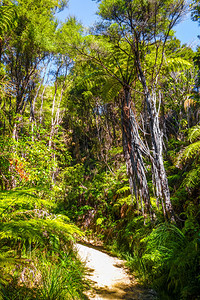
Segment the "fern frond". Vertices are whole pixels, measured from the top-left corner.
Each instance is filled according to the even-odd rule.
[[[49,244],[49,237],[54,235],[66,242],[73,239],[74,234],[81,235],[81,231],[74,225],[65,223],[60,219],[55,217],[55,219],[48,219],[44,220],[40,219],[20,220],[11,220],[10,222],[6,222],[0,225],[0,239],[3,240],[8,239],[6,240],[20,241],[24,243],[27,241],[36,243],[36,242],[40,244],[40,246]]]
[[[14,21],[16,17],[16,13],[15,6],[13,5],[7,5],[5,6],[0,6],[0,37],[1,39],[3,35],[13,27]]]
[[[195,126],[189,130],[188,138],[190,142],[194,142],[196,139],[200,139],[200,125],[198,124],[199,125]]]
[[[41,199],[34,194],[33,190],[29,189],[31,190],[25,190],[0,192],[0,218],[3,217],[9,213],[10,214],[13,212],[18,213],[18,210],[24,211],[25,210],[29,210],[40,209],[45,207],[47,209],[53,209],[56,205],[52,202],[48,201],[44,199]]]
[[[102,96],[103,94],[104,100],[105,98],[107,102],[108,102],[112,101],[119,93],[122,87],[121,86],[115,79],[111,78],[105,83],[104,87],[103,92]]]
[[[188,173],[182,184],[184,186],[188,188],[189,189],[193,189],[197,187],[199,187],[200,181],[200,166],[196,167],[198,168],[193,169],[189,172]]]
[[[160,275],[161,276],[163,269],[170,261],[176,257],[177,253],[179,253],[182,249],[187,243],[186,239],[183,233],[175,226],[171,224],[165,224],[160,225],[152,231],[149,236],[141,241],[146,242],[146,249],[142,257],[142,262],[144,266],[145,272],[150,273],[150,276],[155,276],[156,278]]]
[[[194,159],[198,157],[200,153],[200,141],[199,141],[197,142],[196,142],[188,146],[182,151],[178,157],[177,162],[177,167],[180,167],[181,164],[186,162],[190,159]]]
[[[130,195],[126,197],[123,197],[119,199],[118,200],[116,204],[117,205],[123,205],[125,203],[129,205],[133,202],[132,196]]]
[[[166,68],[168,72],[176,72],[184,70],[190,69],[192,68],[192,64],[187,60],[184,59],[180,57],[175,57],[177,58],[167,58],[166,63],[165,69]]]
[[[177,174],[173,174],[173,175],[168,176],[168,181],[172,183],[175,182],[179,181],[181,179],[181,175]]]
[[[68,217],[61,215],[57,215],[51,212],[55,205],[50,201],[41,199],[31,192],[33,190],[26,190],[22,191],[19,190],[0,193],[0,214],[1,218],[0,229],[0,240],[10,244],[10,242],[20,242],[21,246],[27,242],[30,243],[36,243],[42,247],[49,247],[51,238],[57,239],[59,245],[59,240],[67,242],[73,240],[75,235],[81,235],[81,232],[75,225],[71,224]]]
[[[128,191],[129,193],[130,191],[130,186],[123,186],[123,187],[117,190],[116,193],[117,194],[122,194]]]
[[[109,76],[105,74],[106,73],[102,70],[97,70],[99,71],[94,71],[87,75],[82,78],[82,81],[86,86],[88,90],[92,89],[94,86],[103,84],[102,97],[108,102],[112,101],[120,91],[122,87],[116,79]]]
[[[167,247],[171,249],[178,246],[180,247],[184,244],[185,238],[185,237],[181,230],[180,230],[175,226],[171,224],[164,224],[158,226],[158,227],[154,229],[150,235],[145,238],[147,242],[147,246],[146,251],[149,252],[153,251],[153,248],[158,248],[162,250],[162,247]]]

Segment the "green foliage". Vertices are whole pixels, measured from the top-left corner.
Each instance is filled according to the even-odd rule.
[[[8,33],[11,28],[15,25],[16,25],[16,8],[10,1],[9,5],[0,6],[0,38],[3,39],[5,34]]]
[[[9,138],[0,137],[0,159],[2,182],[3,180],[5,185],[8,182],[10,182],[10,187],[17,178],[17,186],[24,186],[29,187],[33,186],[37,187],[42,186],[46,189],[50,188],[52,182],[52,178],[51,180],[53,170],[57,167],[57,162],[53,158],[53,151],[50,151],[47,146],[47,141],[43,140],[34,140],[31,138],[24,136],[18,141],[13,140]]]
[[[18,27],[16,31],[17,34],[16,39],[13,43],[17,47],[21,47],[21,51],[32,51],[32,57],[38,54],[38,51],[44,51],[53,50],[55,46],[51,43],[54,41],[54,36],[56,25],[55,18],[54,16],[57,9],[62,8],[68,4],[66,0],[61,0],[51,1],[53,0],[44,1],[40,0],[40,1],[27,0],[23,1],[22,0],[18,0],[17,10],[18,20]]]
[[[76,284],[76,280],[69,282],[71,276],[70,272],[75,274],[76,270],[75,266],[78,263],[74,255],[74,267],[71,261],[72,245],[74,237],[81,234],[80,230],[74,225],[70,223],[70,219],[63,215],[57,215],[54,213],[55,207],[55,203],[39,198],[34,190],[14,190],[16,191],[4,192],[0,192],[0,264],[7,268],[0,269],[1,275],[2,293],[10,294],[13,283],[16,289],[20,288],[19,283],[21,279],[26,289],[32,280],[35,287],[31,293],[41,293],[49,288],[45,285],[45,281],[53,279],[59,281],[61,278],[68,279],[68,290],[71,289],[68,294],[73,296],[80,292],[75,289],[80,289]],[[27,274],[27,280],[23,281],[23,274],[30,264],[30,270],[33,269],[38,275],[42,282],[38,282],[32,279],[31,274]],[[42,252],[47,263],[52,272],[50,278],[45,274],[39,259]],[[56,261],[62,255],[66,256],[66,260],[57,265]],[[56,293],[63,294],[63,290],[59,284],[56,288]],[[82,287],[81,280],[82,276],[78,272],[76,276],[78,282]],[[12,270],[15,266],[17,274],[13,274]],[[51,299],[47,296],[42,298],[40,299]],[[17,268],[19,263],[23,268]],[[14,284],[14,277],[18,281]],[[28,291],[20,292],[27,294]],[[36,288],[38,284],[39,290]]]
[[[185,148],[183,152],[180,155],[178,161],[178,165],[180,165],[180,164],[188,161],[193,158],[197,158],[198,153],[200,148],[200,141],[193,143]]]
[[[50,210],[54,209],[55,204],[46,200],[40,199],[35,195],[34,190],[24,191],[20,190],[11,192],[1,192],[0,196],[1,198],[0,208],[1,214],[1,240],[7,240],[18,243],[19,242],[25,245],[26,241],[35,243],[38,241],[41,247],[45,246],[49,247],[51,244],[51,239],[57,241],[58,245],[63,243],[63,245],[73,239],[72,237],[74,233],[80,234],[80,231],[73,225],[69,223],[69,219],[65,216],[53,214]]]
[[[193,66],[193,64],[187,60],[182,58],[183,57],[178,57],[174,58],[168,58],[166,62],[166,66],[164,67],[166,67],[168,72],[179,72],[183,70],[185,71],[192,68]]]
[[[171,18],[174,18],[174,10],[177,14],[184,6],[184,2],[180,8],[180,4],[177,0],[172,3],[171,1],[163,1],[162,4],[160,3],[155,4],[149,1],[142,2],[138,0],[134,1],[114,0],[115,1],[110,0],[108,1],[101,1],[99,8],[99,14],[104,20],[115,21],[120,26],[122,30],[126,29],[130,30],[130,24],[126,22],[131,16],[133,29],[138,31],[139,35],[142,31],[143,32],[147,41],[150,41],[150,37],[154,34],[154,38],[160,38],[164,32],[168,28]],[[154,18],[155,12],[158,18],[157,20],[157,26],[155,26],[155,20]]]
[[[177,166],[180,167],[189,165],[190,170],[187,173],[185,178],[183,182],[183,185],[187,187],[189,190],[193,190],[197,187],[199,186],[199,178],[200,170],[199,161],[199,157],[200,141],[198,140],[200,136],[200,128],[198,124],[197,126],[195,126],[189,130],[188,139],[192,143],[182,150],[179,155],[177,161]]]
[[[127,261],[127,265],[134,273],[145,285],[154,287],[161,299],[197,299],[196,296],[199,295],[199,285],[200,279],[198,274],[200,258],[199,228],[197,223],[193,223],[196,217],[192,214],[196,211],[194,206],[191,210],[191,215],[182,232],[177,226],[170,224],[162,223],[152,228],[152,222],[144,224],[143,217],[132,217],[126,222],[119,222],[116,227],[117,235],[112,244],[111,249],[114,253],[120,253]]]
[[[157,276],[157,272],[156,268],[160,268],[162,262],[164,264],[166,259],[166,261],[170,260],[175,250],[180,250],[185,244],[185,238],[183,234],[176,226],[165,224],[159,226],[151,232],[149,236],[143,240],[143,241],[147,243],[145,252],[144,253],[142,257],[145,265],[148,265],[148,262],[150,262],[154,265],[155,274],[154,275],[152,272],[148,273],[152,275],[149,276],[155,276],[156,273]]]
[[[191,142],[193,142],[198,139],[200,139],[200,125],[197,125],[195,126],[189,130],[188,136],[188,140]]]
[[[181,299],[188,299],[188,297],[198,294],[199,290],[199,278],[196,273],[199,266],[199,259],[200,251],[197,238],[195,238],[191,243],[175,225],[163,224],[153,230],[142,242],[145,242],[145,250],[141,257],[145,279],[152,283],[156,289],[169,294],[174,299],[180,298]]]
[[[41,275],[41,279],[40,286],[37,292],[38,299],[48,300],[52,300],[56,299],[60,300],[64,299],[68,300],[75,299],[84,299],[84,296],[82,292],[83,288],[82,283],[82,277],[84,269],[80,262],[74,259],[73,260],[71,256],[67,256],[67,255],[62,258],[54,265],[47,261],[43,262],[40,268]]]

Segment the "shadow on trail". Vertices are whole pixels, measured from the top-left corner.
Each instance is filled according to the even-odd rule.
[[[122,300],[120,299],[129,300],[148,300],[153,299],[152,296],[154,295],[148,295],[141,291],[141,290],[139,287],[135,286],[131,288],[130,286],[123,284],[118,284],[118,285],[112,288],[112,290],[107,289],[106,287],[96,288],[95,290],[95,294],[98,295],[95,299],[114,300]]]

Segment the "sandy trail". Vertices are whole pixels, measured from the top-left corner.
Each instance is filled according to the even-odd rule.
[[[144,300],[148,300],[155,299],[153,291],[145,291],[139,287],[135,279],[127,273],[127,271],[124,267],[124,261],[117,258],[109,255],[93,248],[79,244],[77,244],[77,249],[81,260],[85,262],[88,269],[88,273],[87,278],[91,281],[92,288],[87,294],[88,299],[103,300],[118,300],[122,299],[131,300],[137,299]]]

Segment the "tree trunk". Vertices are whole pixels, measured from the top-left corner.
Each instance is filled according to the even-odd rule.
[[[124,88],[124,97],[122,98],[121,119],[122,124],[123,144],[124,154],[126,163],[127,171],[128,177],[129,175],[130,189],[134,192],[137,202],[139,202],[139,199],[144,201],[145,208],[144,209],[144,215],[148,214],[152,215],[151,208],[149,192],[146,176],[146,172],[143,160],[142,154],[143,150],[141,146],[142,142],[139,135],[138,126],[133,112],[131,108],[131,97],[129,88]],[[140,208],[143,210],[143,207]],[[142,207],[142,201],[141,204]]]
[[[47,87],[45,84],[41,97],[41,102],[39,114],[39,124],[42,124],[43,116],[43,110],[44,98],[44,94]]]
[[[157,103],[156,94],[153,88],[151,94],[150,93],[147,86],[145,77],[138,59],[137,64],[140,80],[142,84],[144,92],[146,105],[150,123],[149,125],[150,129],[151,142],[152,158],[151,157],[153,168],[153,177],[154,177],[153,181],[156,185],[156,193],[158,198],[161,202],[163,208],[163,212],[165,216],[165,218],[174,221],[174,214],[170,198],[170,193],[169,189],[167,176],[165,171],[163,157],[163,134],[161,131],[159,123],[159,118],[160,100],[157,109]],[[163,204],[164,201],[164,206]]]

